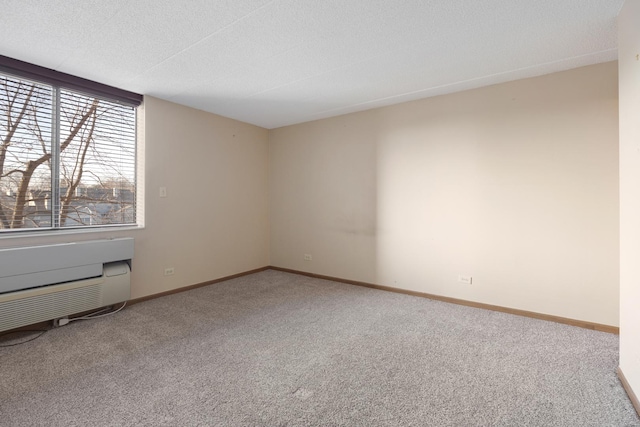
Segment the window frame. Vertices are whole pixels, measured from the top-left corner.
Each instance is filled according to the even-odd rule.
[[[140,112],[143,99],[142,95],[96,82],[0,55],[0,73],[13,77],[51,86],[53,99],[59,100],[61,90],[68,90],[84,96],[96,98],[109,102],[121,104],[133,108],[133,120],[135,124],[134,141],[134,180],[135,190],[132,204],[134,211],[134,221],[127,223],[67,226],[58,224],[56,220],[48,227],[43,227],[0,229],[0,239],[14,237],[26,237],[32,235],[96,232],[118,229],[137,229],[143,227],[143,209],[140,202],[141,198],[141,187],[139,165],[139,139]],[[59,166],[60,159],[57,155],[56,162],[56,176],[52,175],[52,193],[56,189],[56,205],[60,203],[59,184],[60,177]],[[51,107],[51,115],[59,115],[60,106],[54,101]],[[52,131],[59,133],[60,121],[56,120],[56,128]],[[58,140],[52,134],[52,140]],[[54,217],[54,210],[52,210],[52,221]]]

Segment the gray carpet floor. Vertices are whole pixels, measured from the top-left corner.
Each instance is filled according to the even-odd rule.
[[[7,426],[434,426],[640,426],[640,421],[614,373],[618,364],[618,336],[559,324],[268,270],[206,287],[133,305],[110,317],[77,322],[52,330],[29,343],[0,349],[0,425]],[[0,339],[0,346],[18,341],[16,335]]]

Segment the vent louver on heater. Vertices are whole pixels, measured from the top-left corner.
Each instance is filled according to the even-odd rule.
[[[59,291],[42,295],[38,295],[0,303],[0,330],[7,330],[56,318],[93,309],[100,306],[100,283],[84,287]]]
[[[130,298],[130,261],[133,256],[133,238],[124,238],[70,244],[8,249],[0,249],[0,331],[3,331],[58,318],[126,301]],[[57,259],[61,262],[51,262]]]

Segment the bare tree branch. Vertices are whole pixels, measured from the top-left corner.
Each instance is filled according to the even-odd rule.
[[[23,222],[24,211],[26,199],[26,195],[28,190],[30,181],[36,169],[45,162],[50,160],[52,153],[46,153],[36,160],[28,161],[17,191],[15,206],[10,224],[10,228],[20,228]],[[99,101],[95,98],[91,106],[81,117],[77,124],[73,126],[70,133],[60,146],[60,152],[63,152],[73,140],[80,130],[85,124],[89,118],[94,113]]]
[[[0,152],[1,156],[0,183],[0,228],[43,227],[52,226],[52,214],[58,215],[60,226],[126,222],[135,220],[135,187],[132,167],[120,162],[120,158],[130,161],[135,157],[135,151],[129,147],[134,140],[135,119],[122,106],[62,89],[59,113],[60,120],[55,123],[51,122],[53,109],[50,92],[46,86],[25,82],[0,75]],[[58,176],[52,177],[52,144],[59,144]],[[51,141],[52,126],[58,126],[62,141]],[[57,187],[61,194],[55,195],[51,193]]]
[[[94,99],[91,111],[92,111],[92,117],[90,129],[87,136],[84,139],[84,144],[75,165],[74,171],[71,176],[71,181],[66,194],[62,200],[60,216],[61,215],[60,223],[64,225],[68,215],[69,208],[75,192],[82,179],[84,165],[86,160],[86,154],[91,142],[92,142],[97,118],[96,112],[98,104],[98,100]],[[77,176],[75,174],[77,169]]]
[[[11,112],[17,96],[17,91],[12,100],[8,102],[7,111],[7,133],[3,139],[0,148],[0,176],[4,175],[4,165],[7,151],[9,148],[12,139],[26,114],[29,103],[35,89],[35,85],[31,85],[25,101],[14,124]],[[0,208],[0,221],[4,228],[9,228],[10,224],[9,219],[1,205]],[[8,88],[6,88],[8,99]]]

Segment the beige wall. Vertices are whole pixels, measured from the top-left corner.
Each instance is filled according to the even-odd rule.
[[[144,110],[146,224],[144,229],[67,235],[0,239],[0,247],[124,236],[137,239],[131,290],[133,299],[266,266],[272,265],[612,325],[618,325],[618,166],[617,63],[608,63],[269,131],[146,96]],[[459,274],[473,276],[472,286],[457,282]],[[175,276],[163,276],[164,267],[175,267]],[[159,186],[167,187],[168,198],[158,197]],[[312,254],[313,261],[304,261],[303,254]]]
[[[150,97],[145,97],[144,110],[144,155],[146,190],[145,197],[146,221],[144,229],[54,236],[0,239],[0,247],[95,239],[107,237],[131,236],[135,238],[135,253],[132,276],[132,299],[235,274],[269,265],[268,172],[268,144],[267,131],[261,128]],[[164,267],[175,267],[175,276],[164,276]],[[159,198],[159,189],[162,185],[167,188],[168,198]]]
[[[640,63],[635,55],[640,54],[640,1],[626,1],[618,19],[619,37],[620,148],[620,309],[620,366],[631,387],[635,390],[636,395],[640,396],[640,78]]]
[[[618,325],[619,292],[617,63],[613,62],[538,77],[269,131],[270,173],[271,265],[610,325]],[[458,275],[473,275],[473,285],[458,283]],[[312,254],[312,261],[304,261],[304,254]]]

